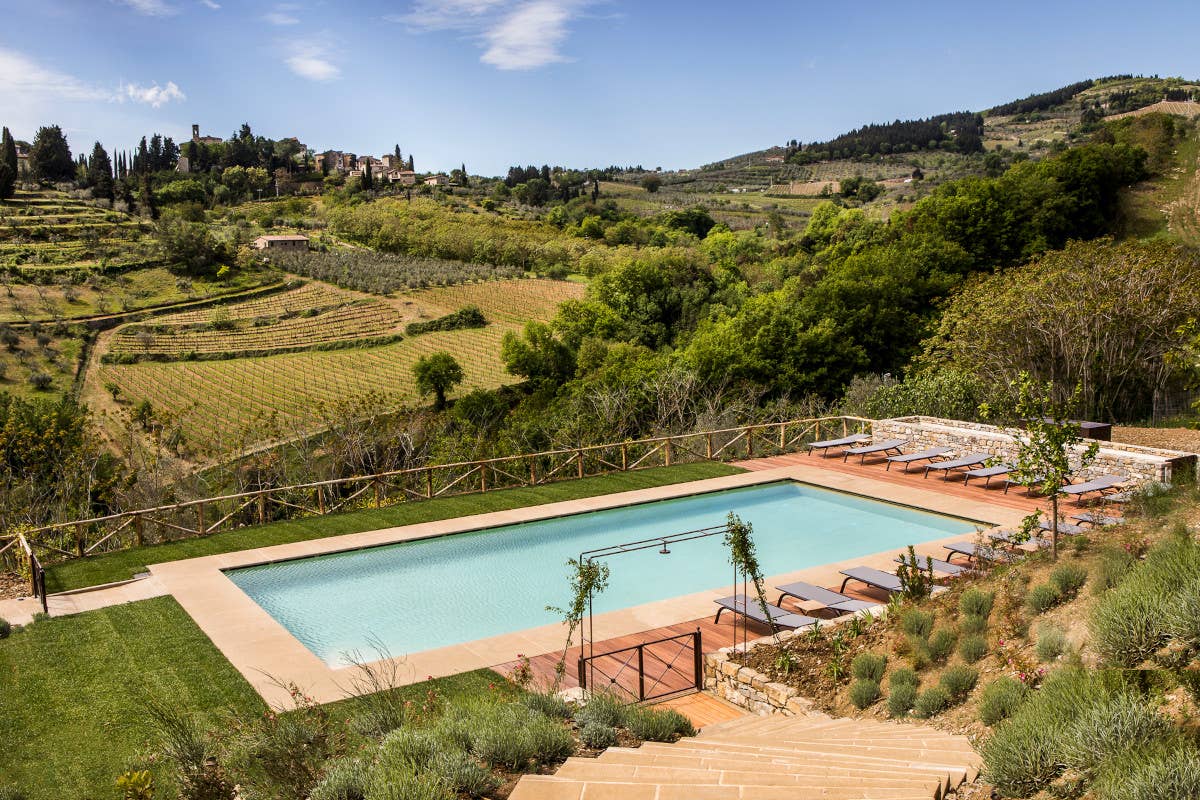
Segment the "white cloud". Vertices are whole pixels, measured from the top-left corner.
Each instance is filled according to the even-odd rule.
[[[567,24],[573,13],[572,4],[558,0],[531,0],[520,5],[496,25],[483,34],[488,47],[479,60],[503,70],[530,70],[552,63],[566,61],[559,49],[567,35]]]
[[[213,0],[200,0],[201,4],[212,10],[217,10],[221,9],[221,5]]]
[[[100,87],[88,84],[71,75],[42,66],[17,51],[0,48],[0,98],[39,97],[55,98],[65,100],[113,100],[113,93]]]
[[[156,83],[150,86],[144,87],[137,84],[127,84],[122,87],[122,93],[124,97],[134,102],[147,104],[156,109],[172,101],[181,101],[187,98],[174,82],[168,81],[165,87],[161,87]]]
[[[296,75],[310,80],[322,82],[334,80],[340,76],[341,70],[333,61],[327,45],[317,41],[310,40],[288,43],[290,54],[283,59],[285,63]]]
[[[568,25],[591,0],[425,0],[416,0],[408,13],[383,17],[387,21],[405,24],[416,33],[449,30],[463,32],[478,40],[484,49],[480,61],[502,70],[527,70],[570,60],[560,51],[569,33]]]
[[[509,0],[418,0],[407,14],[389,15],[383,17],[386,21],[405,24],[419,31],[448,30],[460,30],[469,29],[479,24],[479,18],[506,5]]]
[[[132,9],[137,13],[148,16],[169,16],[178,13],[177,9],[167,3],[163,0],[117,0]]]
[[[287,26],[299,24],[300,20],[296,17],[283,12],[270,12],[264,15],[264,20],[273,25],[280,26]]]

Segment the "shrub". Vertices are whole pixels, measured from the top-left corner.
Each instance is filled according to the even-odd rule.
[[[1174,727],[1170,722],[1151,708],[1146,699],[1126,690],[1119,690],[1102,701],[1077,710],[1060,741],[1063,763],[1087,775],[1092,775],[1106,759],[1125,749],[1145,746],[1168,737]]]
[[[648,708],[635,708],[626,715],[626,727],[636,737],[644,741],[663,742],[671,742],[681,736],[695,736],[695,730],[690,720],[672,709],[658,710]]]
[[[1035,650],[1038,660],[1044,663],[1052,661],[1056,659],[1065,652],[1067,644],[1065,632],[1059,628],[1051,625],[1041,625],[1039,629]]]
[[[626,706],[617,698],[613,695],[605,693],[596,693],[591,695],[585,704],[575,710],[574,717],[577,724],[581,727],[591,722],[595,722],[612,727],[620,727],[625,724]]]
[[[979,718],[985,724],[991,726],[1010,716],[1027,696],[1028,689],[1024,683],[1010,676],[1003,676],[984,687],[982,692],[979,705]]]
[[[331,766],[327,766],[324,777],[314,788],[309,796],[309,800],[363,800],[369,779],[369,769],[364,763],[356,759],[344,759],[333,762]]]
[[[34,389],[41,391],[49,390],[53,383],[53,377],[45,372],[40,371],[30,374],[29,381]]]
[[[956,702],[962,702],[977,683],[978,677],[978,672],[975,668],[964,665],[955,665],[947,669],[942,675],[940,681],[940,686],[946,690],[952,700]]]
[[[458,749],[437,739],[431,733],[410,728],[401,728],[388,733],[381,741],[379,749],[379,758],[381,762],[387,762],[417,770],[425,768],[442,749]]]
[[[1030,590],[1026,598],[1026,604],[1030,611],[1036,614],[1041,614],[1057,605],[1062,599],[1060,591],[1054,585],[1047,583],[1037,585]]]
[[[852,684],[849,689],[849,698],[853,705],[860,710],[864,709],[877,701],[880,696],[880,685],[877,681],[868,679],[859,679]]]
[[[1075,596],[1085,583],[1088,576],[1087,569],[1080,564],[1065,563],[1056,567],[1049,576],[1049,581],[1059,592],[1063,598],[1069,598]]]
[[[887,701],[888,714],[895,719],[905,717],[914,706],[917,696],[917,689],[915,685],[903,684],[897,685],[893,683],[890,688],[890,692]]]
[[[993,592],[987,592],[973,587],[964,591],[959,601],[959,609],[962,615],[979,617],[985,620],[990,614],[993,607],[995,596]]]
[[[951,700],[949,692],[939,684],[928,688],[920,693],[915,699],[913,711],[914,715],[923,719],[932,717],[949,707]]]
[[[473,797],[482,797],[491,793],[500,786],[501,781],[494,775],[475,761],[465,752],[453,750],[437,752],[427,767],[429,771],[443,780],[451,788],[457,792],[465,793]]]
[[[1116,586],[1138,561],[1128,549],[1116,547],[1106,547],[1100,551],[1100,557],[1097,563],[1096,573],[1093,577],[1092,584],[1092,593],[1099,595]]]
[[[894,670],[889,677],[889,687],[893,690],[900,686],[908,685],[914,688],[919,685],[919,678],[914,670],[906,667],[901,667]]]
[[[958,653],[964,662],[969,663],[974,663],[978,661],[986,655],[988,649],[987,638],[981,635],[970,635],[962,638],[959,643],[958,648]]]
[[[541,713],[548,717],[560,719],[571,719],[573,711],[572,704],[553,692],[529,692],[521,698],[522,704],[534,711]]]
[[[1200,649],[1200,581],[1193,581],[1182,588],[1175,598],[1175,602],[1167,608],[1164,622],[1168,634],[1173,638],[1183,642],[1193,649]],[[5,634],[0,622],[0,639]]]
[[[961,633],[969,635],[980,635],[986,633],[988,625],[986,618],[978,615],[967,615],[960,618],[959,627]]]
[[[928,641],[928,650],[931,660],[936,663],[944,663],[953,651],[958,637],[951,629],[940,628],[931,635]]]
[[[12,626],[5,618],[0,617],[0,639],[8,638],[11,634]]]
[[[915,638],[924,639],[930,635],[933,627],[934,618],[932,613],[922,611],[915,608],[909,608],[902,613],[900,619],[901,630],[906,634]]]
[[[526,769],[531,762],[544,763],[564,758],[574,750],[574,739],[562,724],[516,703],[483,708],[471,716],[473,726],[471,751],[489,765],[518,771]]]
[[[411,336],[434,331],[446,331],[460,329],[485,327],[488,323],[483,313],[477,306],[469,305],[455,312],[430,321],[409,323],[406,327],[406,334]]]
[[[854,658],[851,665],[851,672],[854,678],[861,680],[867,680],[877,683],[882,680],[886,665],[887,659],[885,655],[868,652],[863,652]]]
[[[1098,776],[1092,790],[1099,800],[1175,800],[1200,797],[1200,750],[1181,742],[1164,742],[1151,746],[1131,750],[1107,763]]]
[[[364,797],[370,800],[456,800],[456,794],[443,778],[435,773],[427,772],[418,773],[399,767],[388,767],[380,763],[372,771]]]
[[[610,726],[595,722],[589,722],[580,729],[579,733],[582,743],[588,748],[599,750],[614,746],[619,742],[616,729]]]

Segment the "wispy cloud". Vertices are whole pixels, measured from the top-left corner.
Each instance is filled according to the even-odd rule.
[[[388,21],[404,24],[416,33],[451,30],[463,32],[476,39],[484,50],[480,61],[502,70],[528,70],[570,60],[562,51],[572,21],[579,16],[590,0],[423,0],[417,0],[408,13],[384,17]]]
[[[333,57],[327,45],[321,42],[312,40],[304,40],[288,44],[289,54],[284,58],[284,62],[293,73],[309,80],[324,82],[334,80],[340,76],[342,70],[332,61]]]
[[[567,35],[567,24],[572,16],[571,4],[555,0],[532,0],[521,5],[494,27],[483,34],[488,46],[480,60],[503,70],[530,70],[549,64],[568,60],[559,50]]]
[[[156,109],[172,101],[182,101],[186,99],[185,95],[173,81],[168,81],[164,87],[160,87],[157,83],[147,86],[142,86],[138,84],[126,84],[121,87],[123,97],[133,102],[147,104]]]
[[[34,101],[132,102],[145,104],[158,108],[170,102],[185,100],[185,95],[176,83],[169,81],[162,87],[156,82],[146,86],[136,83],[120,84],[116,90],[100,85],[87,82],[67,73],[42,65],[18,51],[0,48],[0,106],[11,104],[27,104]]]
[[[272,25],[281,26],[290,26],[299,24],[301,19],[292,12],[299,10],[299,5],[288,3],[281,3],[275,5],[273,10],[263,15],[263,19]]]
[[[116,0],[129,7],[139,14],[150,16],[169,16],[178,13],[178,9],[170,5],[164,0]]]
[[[213,0],[200,0],[201,4],[212,10],[217,10],[221,9],[221,5]]]

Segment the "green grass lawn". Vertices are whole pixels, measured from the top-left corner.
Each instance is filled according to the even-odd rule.
[[[32,800],[116,797],[114,779],[128,769],[153,769],[161,797],[171,797],[168,771],[149,759],[155,742],[145,722],[142,701],[148,695],[219,725],[223,711],[234,713],[243,720],[266,710],[260,698],[204,635],[172,597],[165,597],[64,617],[41,620],[0,642],[0,787],[16,785]],[[519,690],[490,670],[479,670],[404,688],[418,704],[431,688],[449,702],[483,696],[512,695]],[[353,700],[336,704],[350,714]]]
[[[380,509],[371,509],[319,517],[312,517],[231,531],[68,561],[47,568],[46,591],[55,592],[129,579],[150,564],[292,542],[543,504],[734,474],[743,470],[726,464],[703,463],[657,468],[560,482],[546,485],[403,503]]]

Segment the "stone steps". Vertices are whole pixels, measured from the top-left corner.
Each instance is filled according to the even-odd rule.
[[[968,740],[921,725],[870,720],[836,719],[815,713],[794,716],[744,717],[708,726],[696,736],[684,738],[674,744],[644,743],[640,748],[611,748],[593,759],[571,758],[553,775],[528,775],[520,779],[509,800],[741,800],[940,800],[947,791],[976,776],[981,762]]]

